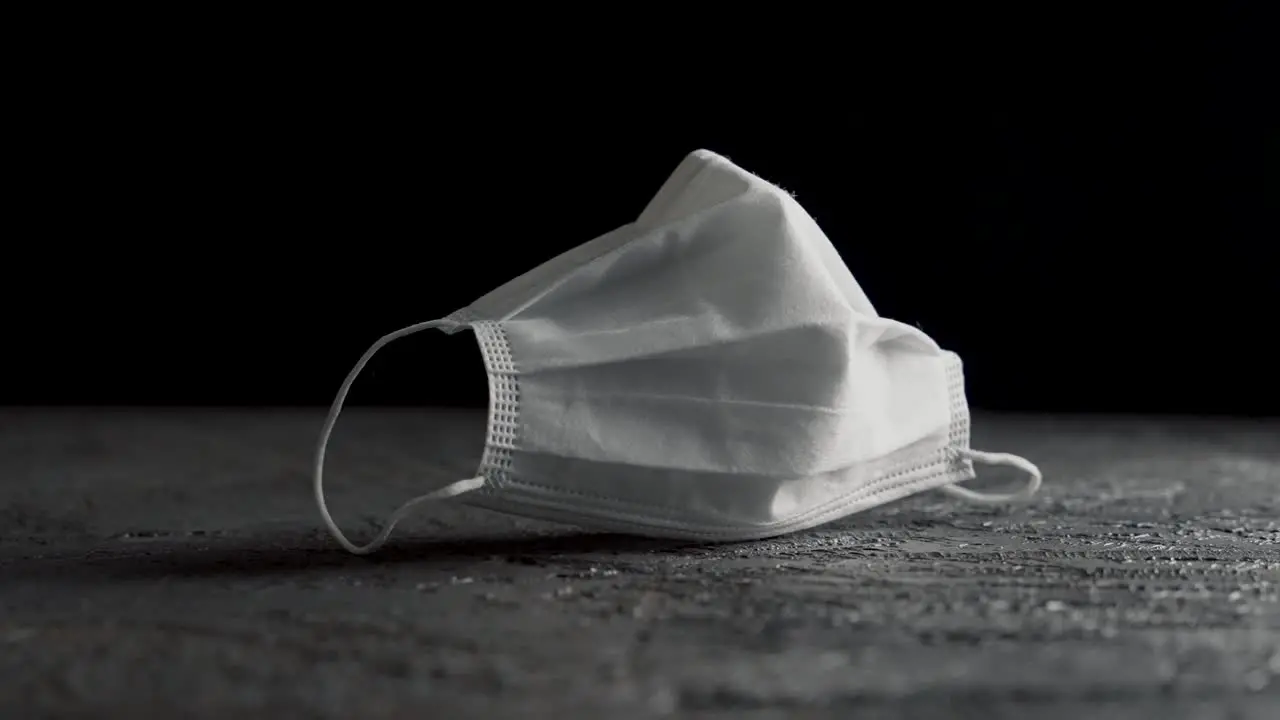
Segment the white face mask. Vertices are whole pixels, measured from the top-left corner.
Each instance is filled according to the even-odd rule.
[[[471,505],[592,528],[661,537],[711,541],[757,539],[805,529],[935,487],[977,502],[1005,502],[1029,497],[1040,485],[1040,471],[1020,457],[969,450],[969,419],[960,360],[916,328],[879,316],[817,223],[785,192],[712,153],[700,150],[685,158],[637,220],[541,265],[446,318],[411,326],[378,340],[345,379],[324,426],[316,458],[314,492],[327,527],[345,548],[360,555],[378,548],[408,509],[421,501],[458,496]],[[486,445],[477,475],[411,501],[397,511],[374,541],[358,547],[345,538],[326,509],[322,485],[324,450],[346,393],[367,360],[385,343],[426,328],[475,331],[488,373],[490,400]],[[1008,495],[986,495],[954,485],[974,477],[973,461],[1018,466],[1030,477],[1025,489]]]

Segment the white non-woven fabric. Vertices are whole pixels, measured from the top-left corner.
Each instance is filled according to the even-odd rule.
[[[450,333],[471,329],[478,339],[489,379],[490,405],[485,451],[476,476],[414,501],[455,495],[468,504],[593,528],[654,536],[712,541],[763,538],[807,528],[924,490],[942,488],[975,501],[1000,502],[1029,497],[1040,484],[1040,472],[1023,458],[972,451],[961,361],[917,328],[880,316],[819,226],[788,193],[706,150],[686,157],[636,221],[578,247],[505,284],[450,316],[401,330],[380,340],[351,372],[332,408],[317,454],[315,491],[322,514],[333,535],[352,552],[369,552],[383,542],[402,509],[372,543],[358,547],[344,537],[325,508],[321,477],[325,445],[350,384],[376,349],[396,338],[431,327]],[[955,486],[974,477],[973,460],[1020,466],[1031,478],[1023,491],[998,497]]]

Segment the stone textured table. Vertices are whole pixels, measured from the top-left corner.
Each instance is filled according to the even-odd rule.
[[[346,555],[323,531],[311,500],[309,463],[321,411],[133,411],[0,409],[0,718],[83,717],[463,718],[544,717],[872,718],[1280,718],[1280,422],[977,416],[974,446],[1023,454],[1043,467],[1047,483],[1034,503],[1010,508],[974,507],[933,492],[802,534],[761,542],[706,547],[591,534],[449,504],[430,505],[400,528],[382,553],[365,558]],[[376,520],[412,493],[469,475],[482,441],[483,417],[465,411],[353,411],[340,422],[327,472],[335,516],[354,536],[367,538]]]

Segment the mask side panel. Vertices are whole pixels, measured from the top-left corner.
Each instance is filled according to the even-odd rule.
[[[491,399],[490,427],[482,469],[493,489],[485,492],[485,507],[511,511],[528,504],[532,509],[525,514],[563,520],[568,512],[579,514],[575,522],[595,526],[612,518],[632,525],[647,517],[659,526],[671,528],[754,528],[752,532],[816,523],[932,486],[964,479],[946,448],[967,445],[968,418],[958,360],[951,353],[944,355],[948,420],[939,428],[883,456],[827,471],[806,474],[693,469],[595,458],[537,448],[529,440],[529,419],[537,414],[529,406],[517,355],[512,355],[503,327],[497,323],[480,323],[475,326],[490,375]],[[648,446],[658,456],[671,448]],[[552,517],[536,508],[549,508],[559,515]]]
[[[464,498],[464,502],[493,510],[563,522],[596,529],[695,540],[730,540],[768,537],[815,526],[916,493],[973,477],[972,465],[949,450],[968,446],[969,419],[959,359],[948,353],[949,391],[953,413],[947,428],[890,455],[836,471],[800,478],[688,472],[582,460],[517,450],[506,453],[500,467],[484,473],[501,483]]]
[[[881,345],[850,353],[844,328],[802,326],[781,331],[726,339],[655,355],[599,362],[544,372],[526,367],[521,347],[523,327],[507,328],[519,369],[523,449],[583,459],[679,470],[757,474],[790,477],[822,473],[887,455],[946,427],[949,415],[944,357]]]

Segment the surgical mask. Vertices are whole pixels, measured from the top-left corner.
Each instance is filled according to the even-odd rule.
[[[324,425],[315,459],[314,490],[323,521],[345,549],[361,555],[383,544],[395,523],[419,502],[455,497],[470,505],[599,530],[698,541],[735,541],[770,537],[806,529],[923,491],[939,489],[975,502],[1002,503],[1032,496],[1042,480],[1038,468],[1020,457],[969,449],[970,420],[960,359],[915,327],[880,316],[817,224],[788,193],[709,151],[697,151],[683,160],[636,221],[578,247],[499,287],[460,311],[389,334],[368,350],[342,384]],[[486,442],[476,475],[410,501],[394,513],[376,538],[360,547],[347,539],[327,512],[322,481],[325,448],[349,388],[372,354],[393,340],[431,327],[450,334],[470,330],[478,340],[488,378],[489,404]],[[1029,479],[1021,490],[1000,496],[957,486],[975,477],[974,462],[1020,467]]]

